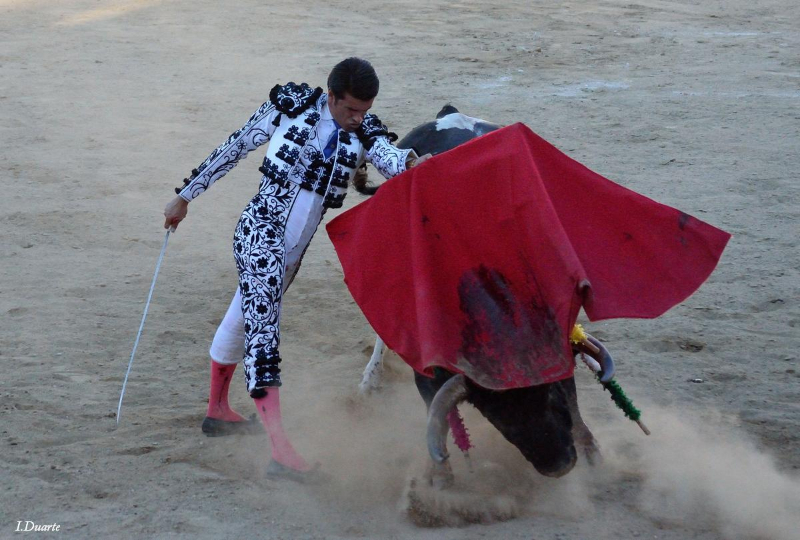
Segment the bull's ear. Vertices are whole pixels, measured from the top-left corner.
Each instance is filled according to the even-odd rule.
[[[448,103],[444,106],[436,116],[437,119],[441,118],[450,114],[457,113],[459,112],[455,107]]]

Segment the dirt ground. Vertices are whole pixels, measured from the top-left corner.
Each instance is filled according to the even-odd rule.
[[[433,0],[295,2],[118,0],[0,0],[0,231],[0,446],[0,538],[14,537],[18,521],[60,525],[59,538],[470,539],[800,539],[800,366],[799,139],[800,111],[800,4],[793,0],[594,0],[477,2]],[[325,233],[320,229],[284,302],[283,339],[285,423],[301,451],[331,475],[328,484],[312,486],[262,479],[270,444],[265,436],[206,439],[199,430],[207,400],[208,344],[237,284],[230,239],[240,211],[258,187],[261,154],[250,158],[191,205],[189,216],[170,241],[130,380],[119,427],[114,423],[117,401],[163,236],[162,210],[182,178],[261,104],[274,84],[292,81],[323,85],[331,65],[351,54],[371,59],[382,80],[374,111],[400,135],[433,117],[445,103],[495,123],[523,122],[567,154],[621,184],[733,233],[717,270],[696,294],[658,320],[619,320],[587,325],[618,358],[618,380],[641,409],[653,436],[646,437],[616,409],[584,368],[578,374],[581,405],[604,450],[605,462],[594,469],[583,463],[561,480],[542,479],[472,410],[463,411],[475,445],[471,475],[457,455],[458,490],[427,502],[442,515],[502,508],[506,521],[431,529],[410,522],[406,488],[425,466],[424,410],[404,365],[396,363],[382,393],[360,400],[355,391],[374,336],[343,284],[339,263]],[[232,401],[243,414],[253,412],[241,379],[233,383]],[[364,200],[351,192],[345,209]]]

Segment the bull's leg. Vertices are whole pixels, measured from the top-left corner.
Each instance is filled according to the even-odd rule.
[[[379,336],[376,335],[376,341],[372,355],[363,373],[362,380],[358,387],[361,394],[367,394],[379,387],[381,376],[383,372],[383,361],[384,343]]]
[[[567,396],[567,401],[573,425],[572,429],[572,433],[575,444],[582,452],[591,466],[597,465],[602,461],[602,457],[598,443],[580,415],[577,398],[577,392],[574,377],[568,379],[562,380],[561,384]]]

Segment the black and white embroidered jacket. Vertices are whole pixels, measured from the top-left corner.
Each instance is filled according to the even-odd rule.
[[[297,85],[291,82],[283,86],[277,85],[272,89],[269,100],[259,107],[242,128],[236,131],[201,163],[184,182],[184,187],[175,189],[181,197],[190,201],[205,191],[217,180],[223,176],[251,151],[271,140],[260,170],[265,176],[278,183],[292,182],[324,196],[323,205],[329,208],[341,207],[347,191],[348,183],[357,169],[366,159],[385,177],[389,178],[405,171],[405,164],[411,150],[399,149],[390,143],[396,139],[375,115],[367,114],[358,130],[349,133],[339,128],[336,151],[325,159],[316,131],[328,97],[320,88],[312,89],[306,84]]]

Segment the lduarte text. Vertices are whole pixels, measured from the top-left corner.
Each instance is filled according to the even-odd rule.
[[[60,531],[60,524],[52,523],[54,524],[37,524],[32,521],[18,521],[16,526],[15,532],[56,532]]]

